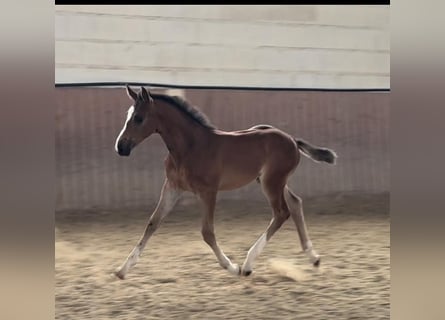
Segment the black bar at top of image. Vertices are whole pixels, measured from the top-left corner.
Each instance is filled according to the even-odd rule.
[[[309,1],[299,0],[287,1],[285,0],[269,2],[265,1],[257,1],[257,3],[253,3],[249,1],[232,1],[228,0],[222,1],[214,1],[211,3],[203,3],[199,1],[189,1],[189,2],[174,0],[157,1],[141,0],[63,0],[55,0],[55,5],[135,5],[139,4],[152,5],[199,5],[197,4],[206,5],[300,5],[373,5],[390,5],[390,0],[317,0]]]
[[[189,85],[174,85],[154,83],[132,82],[86,82],[84,83],[56,83],[54,87],[61,88],[86,87],[123,87],[127,85],[132,86],[157,87],[162,88],[192,89],[222,90],[252,90],[275,91],[303,91],[348,92],[389,92],[391,88],[304,88],[282,87],[261,87],[227,86],[211,86]]]

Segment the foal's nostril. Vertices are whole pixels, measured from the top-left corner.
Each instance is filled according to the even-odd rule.
[[[128,156],[130,154],[131,148],[129,143],[125,143],[124,141],[119,141],[117,147],[118,154],[122,156]]]
[[[123,149],[122,142],[123,141],[119,141],[117,145],[117,150],[119,154],[121,153]]]

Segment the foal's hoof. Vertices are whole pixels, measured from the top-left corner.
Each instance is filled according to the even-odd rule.
[[[118,270],[114,271],[114,275],[120,279],[123,280],[125,279],[125,275],[122,271],[121,269],[116,269]]]
[[[252,270],[242,270],[241,274],[244,276],[246,276],[246,277],[252,274]]]
[[[320,266],[321,258],[318,258],[313,264],[314,267],[319,267]]]

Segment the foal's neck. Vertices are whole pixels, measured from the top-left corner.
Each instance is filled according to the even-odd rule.
[[[212,130],[197,123],[175,107],[165,102],[159,102],[157,112],[159,120],[158,133],[160,134],[176,165],[180,165],[191,152],[196,148],[203,146],[208,143],[212,135]]]

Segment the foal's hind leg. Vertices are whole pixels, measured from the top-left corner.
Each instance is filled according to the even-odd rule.
[[[255,259],[257,258],[264,248],[267,243],[273,235],[289,217],[290,213],[283,195],[284,188],[282,183],[270,183],[265,178],[262,182],[263,190],[268,199],[273,211],[273,217],[269,225],[266,230],[249,250],[242,267],[242,274],[246,276],[250,275],[252,271]]]
[[[292,219],[293,219],[297,229],[299,236],[301,245],[303,250],[308,257],[311,263],[315,266],[319,266],[320,262],[320,257],[315,251],[312,246],[312,243],[309,238],[304,217],[303,210],[302,202],[301,198],[297,196],[286,186],[285,191],[285,198],[288,205],[290,209]]]
[[[214,231],[214,212],[216,200],[216,192],[206,192],[200,194],[200,197],[204,203],[205,209],[202,222],[202,228],[201,230],[204,241],[210,246],[217,258],[220,265],[231,273],[237,275],[240,273],[240,269],[237,264],[233,264],[220,248],[217,243]]]
[[[155,210],[151,216],[146,227],[143,235],[136,246],[129,255],[123,264],[115,271],[115,275],[123,280],[126,274],[137,262],[148,240],[160,225],[162,221],[173,208],[180,196],[182,192],[176,188],[172,187],[167,178],[164,183],[159,201]]]

